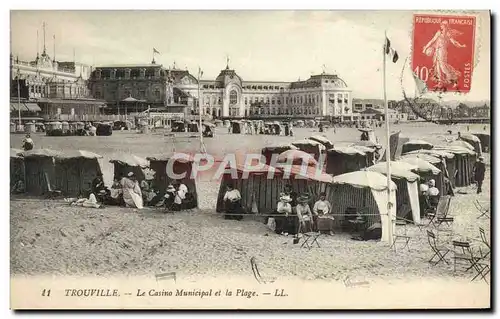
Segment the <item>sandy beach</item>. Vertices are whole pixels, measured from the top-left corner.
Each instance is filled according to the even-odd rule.
[[[129,276],[138,275],[153,276],[158,273],[173,272],[186,280],[224,276],[251,275],[250,257],[256,257],[263,276],[294,277],[307,280],[342,280],[347,276],[353,278],[384,279],[465,277],[461,271],[453,275],[453,264],[433,266],[428,263],[432,253],[427,241],[425,229],[420,230],[415,226],[408,226],[408,233],[412,238],[408,250],[390,250],[388,244],[374,241],[362,242],[350,240],[350,234],[342,233],[319,237],[321,248],[305,249],[293,244],[291,237],[276,235],[260,222],[252,220],[235,221],[225,220],[214,211],[218,186],[215,182],[203,182],[200,186],[200,209],[172,214],[163,214],[153,209],[136,210],[117,207],[98,209],[71,207],[63,201],[45,200],[23,196],[11,197],[11,274],[39,275],[98,276],[121,275]],[[39,134],[34,134],[35,148],[49,148],[57,150],[78,149],[92,151],[105,156],[101,162],[106,183],[111,182],[112,168],[108,160],[119,151],[145,156],[177,151],[192,151],[199,148],[199,141],[195,138],[177,139],[175,143],[162,133],[146,135],[130,132],[115,132],[111,137],[49,137]],[[472,202],[476,199],[488,207],[490,200],[490,185],[489,154],[486,154],[487,172],[482,194],[475,194],[474,186],[462,188],[468,194],[457,194],[452,199],[449,214],[456,219],[448,232],[439,232],[439,242],[446,243],[453,239],[473,239],[474,246],[479,247],[479,227],[484,227],[489,235],[490,219],[477,219],[478,213]],[[216,139],[205,139],[208,152],[222,153],[245,149],[257,150],[266,145],[290,141],[317,134],[317,129],[295,129],[295,137],[228,135],[225,128],[218,128]],[[436,144],[443,144],[447,129],[465,131],[465,126],[442,126],[426,123],[395,125],[392,130],[401,130],[405,136],[423,139]],[[332,129],[324,133],[333,142],[360,139],[357,129],[341,128],[335,134]],[[11,134],[11,147],[19,147],[23,136]],[[383,128],[377,128],[376,135],[384,145]],[[477,127],[471,126],[471,131],[483,130],[483,125]],[[469,271],[466,277],[473,275]]]

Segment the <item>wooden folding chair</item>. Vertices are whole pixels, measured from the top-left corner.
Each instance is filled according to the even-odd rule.
[[[452,241],[454,256],[453,255],[454,263],[454,272],[456,272],[456,267],[457,261],[466,261],[469,266],[465,271],[466,272],[474,268],[476,263],[482,258],[474,255],[469,242],[459,241]]]
[[[437,226],[435,225],[439,225],[445,221],[443,220],[439,221],[439,219],[447,218],[449,208],[451,199],[451,196],[447,195],[445,195],[440,198],[437,206],[435,211],[430,217],[429,223],[428,226],[432,225]]]
[[[404,243],[402,249],[407,248],[409,252],[410,251],[409,247],[409,243],[412,237],[408,236],[407,227],[407,220],[403,218],[397,217],[395,221],[394,221],[396,226],[400,226],[404,229],[402,234],[395,234],[394,237],[392,244],[389,249],[393,248],[396,253],[397,250],[397,242],[400,241]]]
[[[490,273],[491,269],[490,270],[490,265],[485,263],[480,262],[476,262],[474,265],[474,269],[476,270],[477,274],[473,277],[471,281],[473,281],[477,278],[481,277],[487,284],[488,282],[486,276]]]
[[[479,201],[479,200],[476,199],[474,202],[474,204],[476,208],[479,212],[481,214],[476,218],[478,219],[482,217],[490,218],[490,215],[489,208],[486,208],[481,205]]]
[[[444,257],[451,251],[446,247],[442,246],[438,246],[436,240],[436,235],[431,231],[427,230],[428,240],[428,242],[434,254],[428,262],[436,266],[439,262],[444,261],[448,265],[448,261]],[[434,257],[438,257],[437,261],[433,262]]]
[[[306,232],[308,233],[303,233],[303,235],[305,239],[302,244],[301,247],[302,249],[305,245],[305,247],[309,249],[309,250],[313,248],[314,243],[316,243],[319,249],[320,248],[321,248],[319,244],[318,239],[321,235],[321,233],[319,232]]]
[[[485,231],[482,227],[479,227],[479,230],[481,238],[482,243],[486,245],[488,249],[487,251],[483,253],[480,248],[480,252],[482,259],[485,259],[490,257],[491,249],[490,244],[486,236]]]

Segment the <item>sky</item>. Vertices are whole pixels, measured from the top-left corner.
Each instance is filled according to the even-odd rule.
[[[12,54],[23,60],[33,60],[37,51],[37,29],[39,33],[38,49],[41,53],[43,38],[42,23],[46,21],[46,45],[48,54],[53,58],[54,34],[56,39],[56,60],[73,61],[73,51],[77,61],[97,66],[111,64],[146,64],[151,62],[153,46],[161,53],[156,58],[157,63],[169,67],[175,62],[178,68],[187,69],[194,75],[200,66],[204,72],[203,79],[214,79],[226,65],[226,57],[230,59],[229,65],[243,80],[256,81],[296,81],[324,71],[337,74],[350,86],[354,98],[383,98],[382,51],[385,30],[400,58],[399,63],[387,63],[387,99],[402,99],[401,76],[404,64],[411,52],[411,33],[413,12],[407,11],[11,11]],[[482,12],[478,21],[476,64],[472,78],[471,92],[466,95],[448,94],[442,100],[490,100],[490,23],[488,14]],[[406,67],[403,73],[403,86],[408,95],[413,95],[415,90],[410,68]]]

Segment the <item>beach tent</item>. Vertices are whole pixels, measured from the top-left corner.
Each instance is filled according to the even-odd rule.
[[[324,136],[320,135],[313,135],[315,136],[311,136],[309,139],[322,144],[327,149],[329,149],[333,147],[334,146],[333,143]]]
[[[67,134],[70,130],[70,126],[68,122],[66,121],[65,121],[61,122],[61,123],[63,134]]]
[[[10,151],[10,185],[11,189],[19,180],[23,181],[24,184],[25,182],[25,176],[24,161],[22,155],[21,157],[22,150],[18,149],[15,149],[11,148]]]
[[[379,221],[382,226],[382,241],[389,242],[389,230],[393,235],[395,232],[395,223],[392,223],[396,216],[394,204],[388,211],[387,184],[387,177],[377,172],[367,171],[357,171],[335,176],[333,178],[333,182],[327,191],[327,198],[332,205],[332,212],[343,214],[347,208],[365,209],[367,215],[363,217],[367,219],[366,228]],[[395,183],[390,181],[390,202],[396,203],[396,191],[397,187]],[[345,215],[336,216],[335,224],[340,225],[345,219]],[[389,216],[393,217],[390,220]]]
[[[299,127],[301,128],[305,126],[305,124],[303,120],[298,120],[294,122],[294,126]]]
[[[41,195],[46,194],[49,190],[49,185],[52,190],[56,190],[56,182],[55,159],[61,152],[48,149],[35,149],[28,151],[22,153],[25,165],[25,185],[26,193],[34,195]]]
[[[241,134],[245,132],[245,124],[241,121],[231,121],[230,123],[232,131],[231,129],[231,132],[234,134]]]
[[[378,143],[377,139],[373,130],[374,129],[368,128],[358,128],[358,132],[359,131],[363,133],[366,133],[368,136],[368,141],[370,141],[374,143]]]
[[[336,145],[332,148],[326,151],[326,173],[330,174],[334,176],[356,171],[366,167],[373,164],[373,162],[369,163],[367,159],[367,154],[363,151],[355,147],[351,146]]]
[[[91,190],[91,186],[92,182],[97,176],[103,174],[98,160],[102,158],[102,156],[89,151],[77,150],[63,151],[55,157],[56,173],[56,181],[57,189],[67,196],[88,196],[87,192]]]
[[[449,144],[444,146],[436,146],[436,149],[442,150],[450,153],[454,154],[454,172],[449,172],[450,176],[452,176],[455,187],[462,187],[470,185],[473,181],[473,169],[476,159],[476,153],[468,148],[457,146],[450,146]]]
[[[185,132],[185,127],[186,129],[185,122],[183,121],[174,121],[172,124],[171,128],[172,132]]]
[[[25,133],[35,133],[36,131],[36,127],[35,122],[27,122],[29,123],[25,123],[24,127]]]
[[[121,153],[119,154],[115,154],[109,162],[114,165],[114,179],[120,179],[126,176],[129,172],[133,172],[138,180],[141,181],[145,179],[144,169],[148,167],[149,163],[147,159],[128,153]]]
[[[478,137],[481,143],[481,147],[483,152],[490,152],[490,133],[484,132],[480,132],[476,133],[471,133],[474,135]]]
[[[197,121],[193,121],[188,124],[188,132],[199,132],[199,123]]]
[[[270,214],[276,209],[278,196],[284,189],[284,183],[279,169],[266,165],[254,165],[248,166],[242,161],[237,161],[237,166],[233,168],[237,176],[233,176],[227,171],[222,177],[219,189],[216,207],[216,212],[222,212],[224,209],[224,203],[223,199],[225,194],[227,185],[231,182],[236,190],[237,188],[241,195],[241,201],[242,207],[247,213],[258,214]]]
[[[321,153],[324,153],[326,149],[324,145],[318,142],[312,140],[304,139],[292,142],[291,144],[295,146],[300,150],[313,155],[316,160],[319,160],[320,158]]]
[[[108,136],[112,135],[113,129],[112,124],[108,123],[100,123],[102,124],[98,124],[96,128],[96,135],[99,136]]]
[[[433,144],[430,143],[426,141],[420,140],[410,140],[408,141],[402,145],[402,154],[404,154],[415,150],[426,149],[426,150],[434,148]]]
[[[455,140],[450,143],[446,144],[446,146],[451,147],[459,147],[468,149],[468,150],[476,152],[475,151],[474,146],[470,144],[470,143],[463,140]]]
[[[297,147],[290,144],[283,144],[281,145],[269,146],[262,148],[261,153],[265,158],[266,160],[265,164],[269,165],[271,164],[271,160],[273,155],[276,154],[275,156],[276,156],[286,151],[291,150],[295,150],[299,149]]]
[[[410,170],[418,167],[408,163],[400,161],[391,161],[391,180],[397,185],[396,198],[396,216],[412,220],[416,223],[420,223],[420,216],[419,193],[418,184],[419,176]],[[377,172],[387,176],[387,162],[380,162],[368,168],[366,170]],[[411,209],[411,215],[407,216],[408,211],[402,210],[406,206]]]
[[[314,167],[318,166],[318,163],[315,158],[311,155],[307,153],[297,149],[293,149],[285,151],[278,155],[277,159],[277,163],[282,163],[280,164],[286,163],[294,165],[302,165],[302,163],[305,163],[305,165],[310,166],[314,166]]]
[[[435,148],[430,150],[420,150],[409,152],[404,155],[423,154],[427,154],[440,159],[442,161],[440,166],[436,165],[443,173],[444,177],[449,178],[452,187],[455,187],[455,180],[454,175],[456,170],[455,163],[455,156],[453,153],[438,149]]]
[[[198,195],[199,191],[196,176],[193,177],[192,172],[194,159],[192,156],[186,157],[176,156],[176,153],[147,157],[149,162],[149,166],[155,173],[153,181],[153,185],[154,189],[158,190],[160,195],[164,195],[169,184],[171,184],[175,175],[184,175],[184,178],[179,178],[186,186],[191,194],[193,194],[194,199],[192,207],[185,207],[189,209],[198,207],[199,203]]]
[[[379,149],[382,148],[382,145],[378,143],[371,141],[356,141],[351,143],[353,144],[351,145],[356,146],[362,146],[375,149]]]
[[[422,183],[426,182],[431,179],[434,179],[436,188],[439,190],[441,195],[445,195],[446,190],[446,186],[444,180],[444,174],[440,168],[444,168],[442,162],[439,158],[426,154],[413,154],[411,155],[405,155],[400,158],[400,160],[417,166],[417,170],[414,170],[420,177]]]
[[[478,154],[481,155],[482,152],[481,141],[477,136],[472,134],[466,133],[461,133],[460,138],[460,139],[468,143],[474,147],[474,151]]]

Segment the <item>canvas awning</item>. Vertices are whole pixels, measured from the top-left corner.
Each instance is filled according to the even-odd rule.
[[[20,110],[22,112],[29,111],[24,103],[10,103],[10,111],[18,111]]]
[[[120,154],[113,157],[114,158],[110,160],[110,163],[117,163],[124,164],[130,166],[138,166],[144,168],[148,166],[149,164],[147,159],[132,154],[124,153],[124,154]]]
[[[31,112],[40,112],[41,110],[41,109],[38,105],[37,103],[25,103],[26,108]]]
[[[416,169],[417,167],[411,164],[403,162],[397,161],[391,161],[391,177],[398,178],[396,179],[402,178],[412,182],[419,179],[419,175],[414,173],[409,169]],[[387,162],[380,162],[367,168],[367,170],[380,173],[387,176]]]
[[[348,184],[355,187],[359,187],[363,188],[367,187],[376,190],[382,191],[387,189],[387,178],[382,174],[377,172],[367,171],[357,171],[353,172],[347,173],[333,177],[333,184]],[[391,190],[395,190],[397,188],[395,183],[391,181],[390,184]]]

